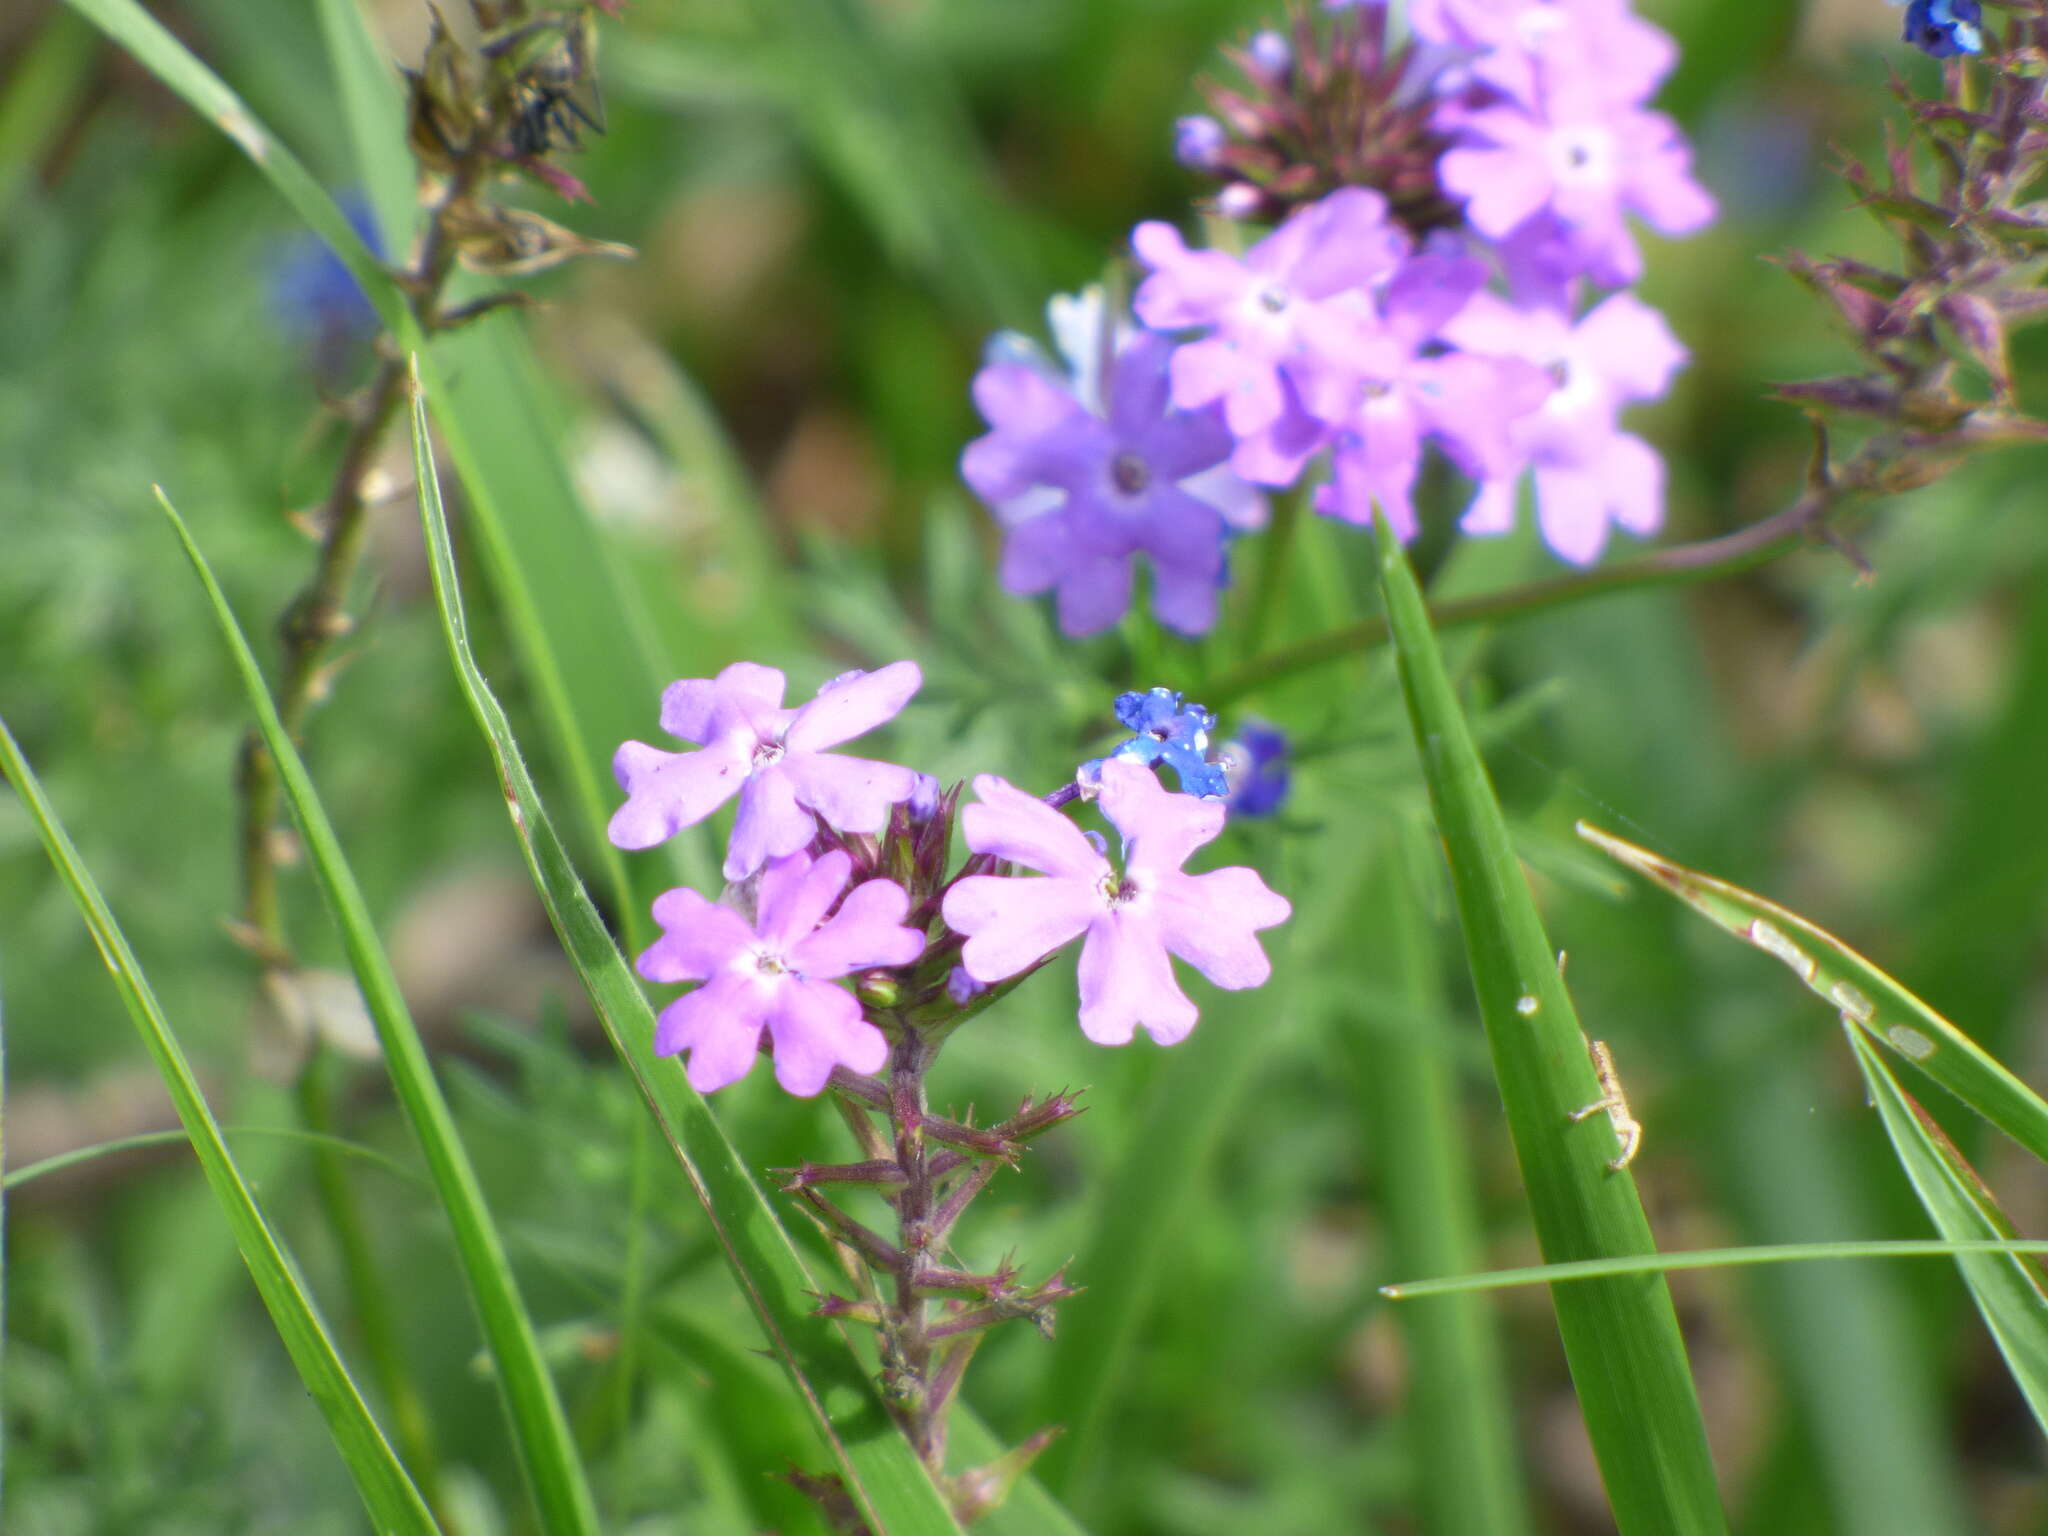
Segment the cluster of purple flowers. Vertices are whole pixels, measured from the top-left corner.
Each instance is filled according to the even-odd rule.
[[[1624,291],[1643,271],[1631,219],[1671,237],[1701,229],[1715,214],[1677,125],[1646,105],[1676,58],[1672,42],[1617,0],[1410,0],[1406,17],[1417,46],[1392,55],[1348,43],[1331,55],[1377,71],[1362,87],[1428,110],[1382,117],[1410,123],[1437,185],[1424,197],[1405,170],[1394,201],[1374,185],[1345,184],[1299,207],[1245,251],[1192,248],[1169,223],[1140,224],[1131,243],[1145,275],[1132,300],[1137,329],[1101,312],[1081,347],[1099,366],[1064,374],[1002,337],[974,389],[991,431],[966,449],[962,474],[1004,526],[1003,583],[1020,595],[1057,589],[1061,628],[1076,636],[1111,625],[1128,607],[1134,556],[1149,557],[1158,619],[1186,634],[1212,625],[1231,534],[1260,526],[1256,488],[1294,485],[1327,457],[1315,508],[1346,523],[1369,524],[1376,508],[1404,539],[1418,529],[1412,489],[1431,445],[1477,485],[1461,526],[1472,535],[1507,531],[1524,475],[1533,476],[1540,532],[1558,556],[1580,565],[1597,559],[1613,526],[1648,535],[1662,523],[1663,464],[1651,448],[1618,425],[1624,407],[1662,394],[1686,354],[1658,314]],[[1329,60],[1291,69],[1287,39],[1270,32],[1243,53],[1245,72],[1279,104],[1288,91],[1332,90]],[[1232,135],[1255,130],[1260,109],[1237,96],[1232,120],[1183,119],[1176,144],[1193,166],[1228,176]],[[1223,188],[1218,211],[1256,204],[1288,180],[1283,169],[1264,187]],[[1275,124],[1312,116],[1299,102]],[[1344,167],[1394,162],[1348,155]]]
[[[1189,876],[1181,865],[1223,829],[1229,783],[1202,755],[1213,716],[1164,690],[1122,696],[1118,716],[1139,735],[1045,800],[985,773],[960,819],[971,858],[953,872],[950,843],[959,794],[910,769],[830,751],[896,716],[923,681],[913,661],[831,679],[810,702],[784,708],[785,676],[771,667],[736,662],[711,679],[678,680],[663,693],[662,729],[695,748],[673,753],[630,740],[615,754],[614,771],[627,798],[610,822],[611,841],[629,850],[652,847],[737,799],[719,902],[685,888],[664,893],[652,910],[664,933],[637,962],[650,981],[700,983],[661,1012],[655,1049],[686,1054],[689,1081],[705,1093],[744,1077],[766,1036],[781,1086],[804,1097],[821,1091],[836,1068],[872,1075],[888,1064],[891,1031],[946,1026],[980,992],[1024,973],[1080,937],[1080,1025],[1093,1041],[1126,1044],[1140,1027],[1164,1045],[1185,1037],[1197,1018],[1168,958],[1179,955],[1221,988],[1258,986],[1271,970],[1254,934],[1287,919],[1290,905],[1244,866]],[[1066,818],[1064,806],[1091,799],[1121,838],[1122,859],[1112,863],[1105,839]],[[1179,769],[1186,793],[1167,791],[1149,765],[1163,759]],[[856,975],[860,996],[838,983]]]

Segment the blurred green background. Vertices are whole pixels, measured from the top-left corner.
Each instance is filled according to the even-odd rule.
[[[1245,657],[1131,627],[1079,646],[993,584],[991,528],[953,473],[976,422],[966,386],[991,329],[1039,329],[1044,298],[1094,279],[1139,218],[1183,218],[1195,189],[1168,151],[1216,47],[1272,16],[1239,0],[640,0],[602,35],[606,132],[576,162],[595,207],[532,206],[640,255],[534,280],[539,309],[486,322],[531,333],[557,447],[606,553],[644,601],[666,677],[763,659],[804,692],[845,667],[915,656],[931,681],[888,738],[890,756],[951,779],[983,770],[1050,787],[1104,734],[1117,688],[1199,683]],[[1458,641],[1492,759],[1589,1029],[1612,1043],[1648,1137],[1636,1168],[1664,1247],[1926,1234],[1827,1016],[1773,969],[1576,852],[1577,817],[1773,895],[1860,946],[2033,1081],[2048,1068],[2042,943],[2048,906],[2048,542],[2038,454],[2010,455],[1881,509],[1856,531],[1877,580],[1817,551],[1718,587],[1611,599]],[[247,627],[266,635],[313,555],[290,515],[319,499],[339,438],[330,402],[366,376],[369,343],[290,314],[278,291],[304,237],[241,154],[58,5],[15,0],[0,17],[0,706],[72,826],[231,1126],[283,1122],[296,1043],[271,1022],[224,924],[237,907],[230,763],[246,718],[190,577],[148,499],[161,482],[195,525]],[[1091,1530],[1149,1536],[1415,1529],[1420,1456],[1402,1335],[1375,1285],[1419,1276],[1387,1238],[1382,1042],[1404,1024],[1377,954],[1370,873],[1408,843],[1424,807],[1389,674],[1380,661],[1333,667],[1243,703],[1294,728],[1303,756],[1288,814],[1225,840],[1298,905],[1271,989],[1227,998],[1198,986],[1205,1023],[1176,1053],[1088,1047],[1056,974],[962,1035],[933,1087],[958,1108],[1084,1085],[1091,1110],[976,1207],[960,1237],[978,1264],[1014,1249],[1030,1274],[1076,1260],[1060,1339],[997,1335],[969,1379],[974,1406],[1011,1439],[1084,1411],[1089,1426],[1047,1471]],[[428,592],[403,441],[391,440],[356,632],[309,734],[309,756],[429,1036],[551,1347],[613,1528],[638,1533],[820,1529],[776,1473],[817,1458],[688,1195],[595,1030],[527,885],[483,748],[452,684]],[[4,1522],[22,1534],[358,1530],[356,1501],[187,1159],[159,1148],[27,1183],[7,1204]],[[1872,1],[1651,0],[1685,53],[1659,104],[1684,119],[1724,218],[1685,246],[1653,245],[1646,291],[1694,354],[1670,399],[1633,420],[1668,456],[1673,537],[1699,536],[1764,517],[1797,489],[1809,438],[1768,384],[1849,366],[1825,314],[1763,257],[1784,248],[1882,255],[1828,165],[1877,145],[1898,14]],[[1947,1264],[1786,1266],[1675,1281],[1730,1507],[1745,1532],[2048,1532],[2041,1441]],[[0,972],[9,1167],[171,1123],[165,1102],[25,815],[0,799]],[[516,1473],[436,1208],[414,1182],[358,1168],[463,1532],[527,1530]],[[351,186],[349,150],[311,1],[187,0],[155,9],[338,192]],[[1497,1297],[1524,1473],[1542,1530],[1599,1532],[1607,1520],[1542,1294]],[[1445,985],[1489,1264],[1535,1257],[1454,943]],[[718,1107],[757,1169],[840,1154],[841,1128],[755,1074]],[[238,1143],[326,1297],[336,1276],[300,1149],[254,1136]],[[1306,634],[1367,604],[1362,543],[1324,527],[1283,628]],[[1957,1125],[2024,1232],[2048,1218],[2042,1170]],[[371,1068],[356,1068],[347,1133],[409,1162],[413,1151]],[[486,666],[529,722],[518,659],[477,579]],[[309,963],[340,963],[304,874],[291,880],[292,933]],[[417,56],[424,7],[365,0],[399,59]],[[1517,539],[1486,555],[1497,572],[1539,574],[1547,558]],[[605,709],[653,734],[656,699],[617,696]]]

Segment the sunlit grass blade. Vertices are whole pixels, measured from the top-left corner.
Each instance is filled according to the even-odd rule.
[[[488,741],[520,846],[560,939],[615,1049],[651,1108],[772,1348],[803,1399],[855,1502],[885,1536],[958,1532],[946,1505],[837,1331],[809,1316],[818,1288],[745,1165],[678,1067],[653,1055],[655,1014],[585,891],[539,799],[502,709],[474,661],[427,431],[424,399],[415,397],[412,418],[414,457],[427,548],[440,612],[460,686]]]
[[[545,1529],[552,1535],[597,1531],[595,1507],[554,1383],[549,1375],[500,1236],[368,909],[295,745],[285,732],[254,656],[210,569],[174,508],[159,491],[159,500],[203,585],[304,839],[309,863],[340,929],[349,960],[377,1033],[393,1088],[420,1143],[432,1182],[447,1215],[467,1285],[495,1365],[517,1444]]]
[[[1957,1258],[1975,1255],[2048,1254],[2048,1240],[1989,1238],[1840,1241],[1661,1252],[1604,1259],[1525,1266],[1479,1273],[1394,1282],[1380,1287],[1381,1294],[1396,1301],[1469,1292],[1478,1292],[1609,1276],[1732,1268],[1779,1264],[1905,1258]]]
[[[4,722],[0,722],[0,768],[18,791],[58,873],[76,903],[165,1084],[208,1183],[227,1218],[245,1262],[286,1349],[319,1410],[379,1532],[432,1536],[438,1529],[422,1497],[376,1423],[299,1280],[296,1267],[247,1185],[148,981],[97,886]]]
[[[1467,954],[1508,1121],[1544,1256],[1556,1262],[1649,1252],[1655,1245],[1630,1172],[1610,1167],[1619,1143],[1605,1116],[1573,1117],[1602,1096],[1579,1024],[1485,770],[1442,660],[1407,557],[1383,519],[1376,522],[1380,583],[1415,742],[1452,876]],[[1725,1532],[1699,1407],[1668,1287],[1660,1275],[1582,1280],[1553,1288],[1552,1299],[1579,1402],[1618,1527],[1627,1536]]]
[[[1871,1095],[1900,1162],[1935,1227],[1951,1240],[1980,1242],[2015,1239],[2014,1229],[1990,1191],[1931,1116],[1902,1088],[1869,1036],[1845,1019],[1844,1026]],[[2015,1381],[2042,1427],[2048,1430],[2048,1287],[2039,1264],[2015,1249],[2005,1253],[1959,1252],[1955,1262]]]
[[[1581,821],[1579,835],[1621,863],[1657,883],[1729,933],[1781,961],[1808,988],[1867,1036],[1906,1060],[2043,1161],[2048,1161],[2048,1103],[1947,1019],[1861,955],[1809,920],[1738,886],[1687,868]]]

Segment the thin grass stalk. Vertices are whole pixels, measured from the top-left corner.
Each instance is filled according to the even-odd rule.
[[[1449,864],[1469,961],[1507,1118],[1543,1253],[1553,1261],[1649,1252],[1655,1245],[1632,1177],[1618,1161],[1619,1141],[1605,1116],[1580,1117],[1604,1092],[1485,769],[1449,679],[1407,556],[1383,518],[1375,521],[1380,585],[1417,750]],[[1726,1531],[1701,1413],[1668,1287],[1660,1276],[1579,1281],[1553,1288],[1553,1305],[1584,1419],[1619,1530],[1626,1536],[1718,1536]]]

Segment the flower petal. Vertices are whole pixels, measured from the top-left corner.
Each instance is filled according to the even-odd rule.
[[[918,780],[914,769],[856,757],[813,752],[792,752],[779,766],[800,803],[815,811],[826,824],[846,833],[879,833],[886,823],[891,805],[909,798]]]
[[[611,817],[607,834],[614,846],[635,850],[652,847],[703,819],[733,795],[746,780],[747,757],[739,752],[712,748],[678,754],[667,753],[637,741],[627,741],[614,756],[614,774],[629,798]]]
[[[723,872],[728,881],[744,880],[770,858],[794,853],[803,848],[816,833],[816,818],[798,805],[796,792],[783,764],[775,764],[753,772],[742,789]]]
[[[1126,872],[1143,885],[1159,874],[1176,872],[1194,850],[1214,839],[1222,830],[1227,815],[1223,804],[1167,791],[1151,771],[1125,759],[1106,760],[1101,771],[1100,805],[1103,815],[1115,825],[1124,839]]]
[[[792,981],[778,989],[767,1023],[774,1046],[774,1071],[782,1088],[799,1097],[812,1097],[824,1088],[834,1067],[843,1064],[856,1073],[877,1073],[888,1061],[888,1044],[879,1030],[864,1019],[859,1004],[849,992],[828,982]]]
[[[646,979],[659,982],[706,981],[729,964],[733,956],[754,943],[754,933],[738,913],[684,887],[665,892],[653,902],[653,916],[664,932],[636,961],[636,970]]]
[[[875,728],[897,715],[922,683],[922,672],[914,661],[906,660],[828,683],[813,700],[798,708],[782,739],[792,751],[814,752],[833,747]]]
[[[771,860],[762,873],[758,889],[756,933],[785,956],[814,931],[844,887],[853,867],[851,857],[843,850],[835,849],[813,862],[806,853],[798,852]]]
[[[1197,1021],[1197,1009],[1177,984],[1166,949],[1148,925],[1125,912],[1106,913],[1090,927],[1078,968],[1081,1004],[1079,1021],[1083,1034],[1100,1045],[1128,1044],[1140,1026],[1160,1045],[1171,1045],[1186,1037]]]
[[[707,745],[735,719],[779,710],[787,680],[779,669],[748,662],[736,662],[724,668],[715,679],[688,679],[675,681],[664,690],[660,717],[663,731],[682,740]]]
[[[792,964],[809,981],[831,980],[865,967],[906,965],[915,962],[924,951],[924,934],[901,923],[908,910],[908,896],[900,886],[889,880],[869,879],[855,886],[829,921],[793,945],[789,952]]]
[[[943,917],[952,929],[968,936],[961,962],[971,977],[985,984],[1007,979],[1072,940],[1105,912],[1098,879],[1070,877],[1009,877],[975,876],[958,881],[945,895]]]
[[[966,806],[962,814],[963,835],[969,848],[1049,875],[1070,876],[1094,882],[1109,873],[1108,863],[1070,819],[996,775],[977,775],[972,784],[979,803]]]
[[[699,1093],[710,1093],[745,1076],[758,1053],[760,1037],[774,993],[752,978],[726,973],[715,981],[670,1003],[660,1014],[654,1041],[656,1054],[667,1055],[688,1050],[687,1079]]]
[[[1197,876],[1178,876],[1162,882],[1152,891],[1149,912],[1167,949],[1192,964],[1215,985],[1234,991],[1263,984],[1271,975],[1271,964],[1253,933],[1286,921],[1293,910],[1287,900],[1269,889],[1258,874],[1248,867],[1234,866]]]

